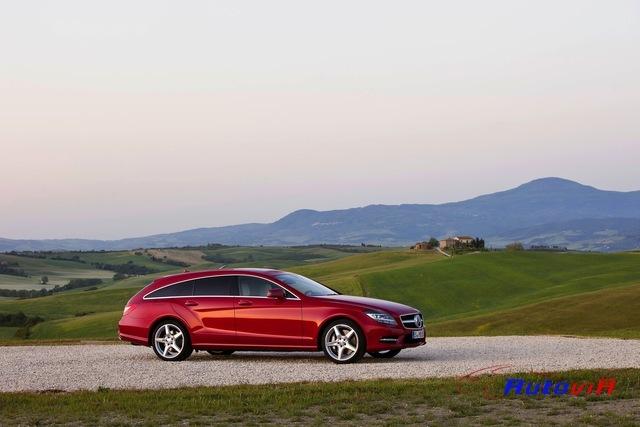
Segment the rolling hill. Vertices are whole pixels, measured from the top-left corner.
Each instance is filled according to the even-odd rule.
[[[287,268],[318,280],[344,293],[382,298],[408,304],[422,310],[430,333],[441,335],[565,334],[634,337],[640,337],[640,253],[616,253],[482,252],[446,258],[434,252],[418,252],[403,250],[387,250],[351,255],[323,262],[309,263],[302,261]],[[0,313],[15,313],[21,311],[30,316],[41,316],[46,320],[31,328],[31,339],[43,340],[78,339],[115,339],[116,324],[126,301],[143,286],[158,274],[127,279],[90,291],[66,292],[40,298],[0,301]],[[0,327],[0,340],[11,340],[17,328]],[[250,251],[256,258],[262,250],[268,255],[274,248],[234,248],[239,251]]]
[[[372,205],[364,207],[330,211],[298,210],[270,224],[247,224],[209,228],[201,228],[172,233],[110,241],[73,239],[49,240],[20,240],[0,239],[0,251],[23,250],[116,250],[120,249],[178,247],[219,243],[235,245],[263,245],[284,246],[321,243],[356,244],[363,242],[392,246],[407,245],[430,236],[441,237],[448,235],[467,234],[484,237],[488,245],[499,246],[516,239],[524,243],[547,244],[562,244],[574,249],[609,251],[640,248],[640,191],[627,192],[605,191],[560,178],[542,178],[512,189],[458,202],[441,204]]]

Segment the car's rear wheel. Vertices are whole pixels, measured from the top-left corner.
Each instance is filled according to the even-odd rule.
[[[401,349],[392,349],[394,350],[389,350],[374,352],[369,352],[369,356],[370,355],[374,358],[392,358],[398,354],[400,353]]]
[[[321,341],[321,345],[324,353],[329,359],[335,363],[352,363],[361,359],[365,352],[366,348],[366,342],[365,337],[360,328],[356,323],[349,320],[338,320],[331,323],[324,329]]]
[[[226,356],[230,355],[234,353],[234,350],[207,350],[208,353],[213,356]]]
[[[179,322],[171,320],[167,320],[162,322],[155,327],[153,334],[153,350],[160,359],[167,361],[179,361],[184,360],[190,356],[193,350],[191,344],[189,335],[185,327]]]

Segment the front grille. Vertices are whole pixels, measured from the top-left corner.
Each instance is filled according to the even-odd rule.
[[[424,324],[423,322],[423,318],[421,313],[414,313],[410,314],[402,315],[400,316],[403,326],[406,328],[413,329],[417,329],[422,328]],[[417,324],[416,322],[416,315],[419,316],[419,320]]]

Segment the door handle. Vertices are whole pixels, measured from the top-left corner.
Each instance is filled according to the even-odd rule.
[[[245,300],[240,300],[239,302],[238,300],[238,305],[241,306],[251,306],[252,304],[252,302]]]
[[[196,301],[188,300],[183,304],[186,306],[196,306],[199,304]]]

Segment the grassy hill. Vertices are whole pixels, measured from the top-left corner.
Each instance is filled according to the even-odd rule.
[[[362,286],[361,277],[367,274],[377,272],[387,272],[408,267],[426,265],[432,262],[443,260],[442,256],[433,252],[412,252],[403,249],[387,251],[377,253],[356,255],[335,261],[294,268],[290,270],[312,278],[345,294],[358,295],[365,295],[365,291]]]
[[[583,335],[629,338],[640,338],[640,284],[618,287],[566,297],[552,299],[541,303],[533,304],[490,314],[431,324],[429,328],[431,335],[442,336],[485,335],[519,335],[552,334]]]
[[[443,320],[474,315],[521,306],[549,299],[608,288],[640,283],[640,258],[637,254],[565,253],[533,252],[490,252],[458,256],[435,263],[428,263],[402,268],[365,274],[359,277],[367,295],[410,304],[422,310],[426,320]]]
[[[224,248],[202,249],[203,254],[233,258],[238,261],[233,266],[271,266],[289,269],[316,279],[344,293],[382,298],[409,304],[423,311],[430,332],[437,335],[487,335],[544,333],[615,336],[640,336],[640,270],[640,253],[601,254],[597,253],[499,252],[470,254],[448,258],[432,252],[418,253],[400,249],[360,253],[324,247],[306,248]],[[0,313],[13,313],[21,311],[30,316],[40,316],[47,320],[31,328],[31,339],[115,339],[115,328],[125,302],[138,290],[157,276],[182,270],[174,267],[161,273],[131,278],[109,284],[97,290],[75,290],[46,297],[21,300],[0,300]],[[0,340],[10,339],[15,333],[15,328],[0,328]],[[193,268],[212,267],[220,264],[207,260]],[[197,261],[197,255],[192,252],[183,256]],[[319,258],[327,261],[313,263]]]

